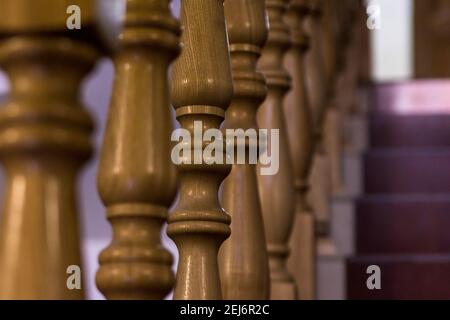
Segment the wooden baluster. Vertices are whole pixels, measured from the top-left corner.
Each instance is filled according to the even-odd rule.
[[[344,2],[346,4],[343,9],[342,18],[344,22],[342,32],[343,44],[342,49],[343,71],[344,75],[343,86],[344,92],[342,92],[343,98],[341,102],[342,106],[339,107],[341,111],[343,118],[343,123],[345,120],[345,118],[350,111],[352,107],[352,98],[354,95],[353,78],[352,74],[354,69],[357,68],[358,63],[358,59],[353,61],[351,59],[355,57],[351,56],[352,52],[352,46],[354,42],[353,31],[354,30],[353,26],[355,23],[355,17],[353,7],[354,0],[348,0]]]
[[[352,106],[352,100],[355,94],[354,88],[352,85],[352,69],[356,65],[356,61],[348,60],[358,57],[351,57],[351,28],[353,20],[349,1],[345,1],[338,4],[333,1],[327,6],[328,34],[334,34],[333,30],[338,30],[336,46],[333,51],[335,56],[333,59],[337,66],[330,70],[334,75],[330,73],[328,77],[331,90],[325,126],[325,136],[327,152],[330,158],[332,189],[334,195],[344,195],[345,191],[343,177],[343,161],[344,145],[346,137],[344,131],[345,122]],[[329,37],[325,37],[323,41],[334,41]],[[339,18],[337,23],[329,20]],[[334,78],[334,85],[332,82]]]
[[[322,124],[325,111],[326,101],[326,81],[324,59],[326,52],[323,47],[324,45],[321,40],[323,35],[322,25],[323,11],[323,0],[310,0],[310,14],[305,23],[305,28],[310,37],[310,49],[305,56],[307,68],[306,71],[306,81],[309,99],[313,116],[316,139],[320,141],[322,134]]]
[[[270,283],[267,251],[263,221],[256,177],[256,164],[250,164],[247,157],[246,164],[234,164],[231,173],[225,180],[222,188],[221,201],[225,209],[232,217],[231,227],[232,233],[230,237],[222,246],[219,253],[219,262],[222,290],[225,299],[268,299],[270,295]],[[265,98],[267,90],[264,77],[261,73],[256,72],[256,64],[267,38],[267,22],[264,2],[260,0],[229,0],[224,2],[229,37],[234,86],[234,95],[232,103],[226,113],[224,128],[230,129],[257,130],[256,117],[256,111]],[[235,147],[235,154],[240,147],[245,148],[246,156],[250,151],[249,142],[255,152],[256,134],[254,140],[240,141]]]
[[[268,88],[267,98],[258,111],[257,116],[258,126],[265,129],[279,129],[279,157],[279,169],[277,173],[272,175],[261,175],[260,169],[262,165],[258,165],[258,183],[261,199],[269,257],[271,284],[271,299],[296,299],[296,284],[287,269],[286,263],[289,253],[289,248],[288,244],[294,220],[294,185],[291,160],[289,152],[288,139],[283,110],[283,99],[290,87],[290,78],[283,66],[284,56],[290,46],[289,27],[283,22],[283,17],[291,0],[266,0],[270,26],[268,41],[262,52],[262,56],[259,63],[259,68],[266,77]],[[269,131],[269,152],[276,152],[276,150],[270,150],[270,145],[276,141],[271,141]]]
[[[284,19],[290,28],[292,46],[285,58],[285,67],[290,73],[292,80],[292,89],[286,96],[284,108],[289,138],[291,155],[295,181],[296,207],[295,221],[290,243],[291,253],[288,262],[288,266],[296,281],[300,300],[305,300],[315,299],[315,256],[316,252],[315,243],[315,219],[310,206],[306,201],[306,194],[309,188],[308,178],[314,150],[313,128],[306,86],[305,54],[309,48],[309,37],[305,32],[303,24],[310,10],[309,1],[305,0],[293,0]]]
[[[172,258],[169,252],[160,245],[160,229],[167,217],[167,208],[173,200],[176,189],[176,172],[170,157],[170,137],[172,130],[167,75],[170,62],[176,56],[179,46],[179,24],[171,15],[168,0],[127,0],[126,5],[125,25],[120,37],[120,48],[115,58],[116,73],[107,125],[105,133],[98,176],[98,186],[101,197],[107,209],[107,216],[113,227],[113,238],[111,244],[99,256],[100,267],[96,276],[96,281],[99,288],[108,299],[162,299],[172,288],[174,277],[171,270]]]
[[[331,190],[332,194],[336,195],[341,193],[343,188],[342,167],[342,146],[343,138],[342,117],[340,108],[346,92],[343,87],[345,84],[345,77],[343,60],[343,49],[342,37],[337,37],[336,31],[337,27],[336,18],[344,3],[332,0],[324,4],[324,16],[323,21],[324,23],[322,40],[325,54],[325,58],[324,62],[326,66],[325,70],[327,91],[327,102],[326,113],[324,119],[324,145],[326,153],[329,158]]]
[[[336,17],[337,5],[339,5],[339,1],[333,0],[323,2],[322,13],[322,36],[321,38],[323,50],[323,58],[325,78],[325,87],[327,92],[326,99],[328,103],[331,100],[334,94],[335,84],[337,73],[337,41],[338,43],[337,32],[338,25]]]
[[[217,258],[219,247],[230,234],[230,217],[222,210],[218,197],[219,186],[230,170],[230,166],[225,164],[208,164],[211,159],[207,158],[195,163],[188,161],[178,165],[180,182],[178,203],[169,218],[168,234],[176,243],[179,253],[179,261],[174,294],[174,299],[218,299],[222,298]],[[172,95],[177,117],[182,127],[192,133],[197,129],[196,121],[201,121],[202,129],[219,128],[232,97],[233,88],[224,15],[223,0],[181,0],[181,20],[184,31],[182,37],[183,49],[173,68],[173,84]],[[205,142],[192,141],[188,144],[192,161],[195,150],[202,151],[209,145]],[[223,159],[221,152],[216,157]]]
[[[369,29],[367,26],[366,4],[364,0],[357,0],[355,11],[355,21],[353,24],[353,42],[349,59],[351,65],[355,65],[354,61],[357,61],[356,65],[353,70],[353,83],[355,94],[350,111],[352,112],[352,123],[350,132],[351,136],[347,139],[346,147],[352,152],[360,153],[364,152],[367,147],[368,141],[367,118],[367,113],[369,110],[368,99],[367,95],[371,92],[368,88],[371,81],[370,58]],[[357,190],[359,185],[356,183]]]
[[[0,232],[0,299],[80,299],[84,297],[83,288],[70,290],[67,285],[67,268],[72,265],[81,266],[79,245],[75,183],[79,169],[91,153],[90,133],[93,127],[92,121],[78,98],[80,83],[94,65],[99,53],[96,47],[86,40],[86,35],[92,31],[92,3],[88,1],[18,1],[0,1],[0,65],[9,76],[11,88],[9,98],[0,109],[0,160],[4,166],[6,174],[2,221]],[[85,15],[82,31],[71,31],[66,28],[66,10],[69,4],[78,4]]]
[[[371,82],[371,70],[370,35],[370,31],[367,25],[367,17],[365,0],[360,0],[358,10],[358,24],[357,28],[359,29],[359,40],[358,38],[359,46],[359,61],[358,76],[360,85],[365,86]],[[414,45],[418,45],[417,43]]]
[[[323,234],[328,234],[330,216],[330,207],[329,203],[331,195],[330,176],[329,160],[325,152],[323,139],[324,135],[324,120],[326,111],[328,92],[325,63],[330,48],[324,46],[322,39],[324,33],[323,26],[323,15],[324,5],[328,5],[328,1],[316,0],[310,0],[311,12],[309,18],[307,18],[305,27],[311,37],[310,49],[306,54],[306,82],[312,114],[315,145],[315,150],[310,177],[310,183],[311,187],[307,198],[310,203],[315,215],[316,223],[316,233],[319,237],[319,241],[318,245],[322,246],[321,239]],[[329,250],[333,250],[330,246]]]
[[[359,0],[354,0],[349,2],[349,15],[350,23],[348,28],[349,38],[349,43],[345,55],[347,69],[346,74],[345,88],[347,93],[343,102],[341,110],[344,114],[343,123],[343,149],[346,151],[361,151],[364,145],[364,134],[357,126],[357,122],[363,122],[365,117],[363,114],[363,110],[360,104],[358,83],[359,79],[359,70],[361,61],[360,52],[361,45],[360,40],[360,30],[361,26],[359,22],[358,11]],[[346,188],[346,181],[344,181],[344,185]]]

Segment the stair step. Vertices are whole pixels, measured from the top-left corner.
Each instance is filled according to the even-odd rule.
[[[369,124],[369,132],[370,146],[377,148],[382,147],[450,147],[450,115],[416,115],[402,116],[379,114],[374,114],[370,116]]]
[[[400,256],[378,255],[367,255],[347,259],[346,265],[347,299],[450,299],[450,255],[404,255]],[[366,273],[367,269],[371,265],[378,265],[381,270],[381,290],[369,290],[366,285],[367,279],[371,275]]]
[[[345,259],[347,298],[352,299],[450,299],[450,182],[450,80],[415,80],[401,83],[387,83],[374,86],[371,91],[371,103],[368,132],[370,149],[363,155],[362,197],[356,199],[353,219],[355,233],[353,240],[355,256]],[[368,290],[366,282],[369,276],[366,271],[369,265],[378,265],[381,269],[381,290]]]
[[[371,98],[372,102],[371,109],[379,113],[410,115],[415,114],[450,114],[450,80],[414,80],[406,82],[379,84],[373,87],[371,93]]]
[[[367,194],[394,194],[450,193],[450,148],[432,148],[428,149],[422,148],[418,149],[402,148],[390,148],[381,149],[373,149],[365,154],[364,159],[364,189]]]
[[[396,253],[403,254],[450,254],[450,194],[448,195],[384,196],[363,197],[356,201],[355,231],[356,251],[359,254],[392,254]]]

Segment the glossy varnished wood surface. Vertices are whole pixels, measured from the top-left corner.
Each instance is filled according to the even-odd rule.
[[[178,164],[179,180],[179,195],[177,203],[170,216],[167,232],[177,245],[179,256],[174,295],[174,299],[221,299],[222,295],[218,265],[218,251],[222,243],[230,234],[230,217],[222,208],[219,202],[218,193],[221,182],[229,173],[230,165],[222,164],[207,164],[203,160],[201,164]],[[179,57],[174,64],[172,78],[172,98],[178,120],[182,127],[192,132],[194,128],[194,121],[198,120],[203,122],[203,129],[219,128],[233,95],[233,87],[225,23],[223,0],[181,0],[181,21],[183,29],[182,39],[183,49]],[[189,147],[192,153],[195,148],[192,140]],[[202,149],[206,147],[208,143],[203,143]]]
[[[244,164],[233,164],[231,173],[225,180],[222,187],[221,202],[224,208],[231,216],[231,237],[225,241],[220,250],[219,261],[222,290],[224,299],[242,299],[261,300],[270,298],[270,284],[268,259],[262,214],[256,176],[256,165],[248,162]],[[227,129],[257,129],[256,118],[256,111],[266,95],[267,90],[264,77],[261,73],[256,72],[256,64],[267,38],[267,19],[264,1],[258,0],[229,0],[224,3],[230,45],[230,49],[234,86],[234,94],[232,102],[226,113],[225,121],[223,127]],[[255,141],[246,140],[245,147],[248,156],[250,142],[255,147]],[[236,145],[235,153],[240,146]]]
[[[174,281],[174,276],[171,269],[172,258],[169,252],[161,246],[160,230],[167,217],[167,210],[174,198],[176,189],[176,171],[170,157],[170,140],[172,125],[167,75],[169,64],[175,57],[178,51],[179,44],[178,40],[179,28],[178,22],[172,17],[167,0],[152,1],[146,0],[128,0],[124,28],[120,36],[120,48],[115,57],[116,72],[107,125],[102,148],[98,179],[99,192],[106,207],[106,212],[113,229],[113,238],[111,243],[99,256],[100,267],[96,275],[97,286],[108,299],[162,299],[171,291]]]
[[[59,7],[55,2],[47,1],[33,12],[26,1],[2,1],[0,15],[0,66],[8,75],[11,87],[9,98],[0,108],[0,160],[6,173],[5,190],[2,207],[3,212],[0,230],[0,299],[82,299],[84,295],[84,282],[80,289],[70,290],[67,286],[67,268],[72,265],[82,266],[80,257],[77,206],[75,187],[78,171],[91,153],[90,134],[94,125],[78,99],[79,86],[98,58],[98,50],[81,39],[76,40],[66,31],[65,26],[52,13]],[[42,21],[52,26],[53,34],[43,34]],[[40,35],[31,38],[31,34]],[[89,12],[85,6],[87,17]]]
[[[283,65],[284,56],[290,46],[290,40],[289,29],[283,19],[290,2],[289,0],[266,0],[269,19],[269,38],[262,52],[262,56],[258,65],[259,69],[265,75],[268,87],[268,94],[257,114],[257,120],[259,127],[266,129],[279,129],[279,171],[273,175],[264,175],[258,174],[258,185],[260,194],[265,227],[270,269],[271,285],[271,299],[296,299],[296,284],[287,269],[286,263],[289,252],[289,240],[295,215],[294,188],[294,183],[291,160],[289,151],[288,138],[283,109],[284,97],[290,88],[290,77]],[[269,150],[271,142],[269,138]]]

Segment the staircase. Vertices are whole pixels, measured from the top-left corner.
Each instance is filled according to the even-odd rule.
[[[450,84],[445,81],[421,81],[412,83],[380,85],[374,89],[373,105],[369,118],[369,146],[363,158],[363,194],[355,200],[354,234],[354,255],[346,259],[346,290],[348,299],[450,299],[450,98]],[[366,281],[369,276],[366,272],[368,265],[378,265],[381,270],[381,290],[369,290],[366,285]]]

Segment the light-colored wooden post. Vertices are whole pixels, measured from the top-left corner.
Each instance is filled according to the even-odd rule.
[[[11,1],[1,0],[0,5],[0,66],[9,76],[11,88],[9,99],[0,107],[0,160],[6,172],[5,193],[3,197],[0,236],[0,299],[80,299],[84,297],[83,282],[74,281],[67,284],[69,275],[76,271],[80,277],[81,266],[75,185],[79,169],[91,154],[90,135],[94,125],[78,98],[80,83],[93,67],[99,53],[93,44],[85,40],[87,33],[92,32],[92,1],[27,1],[23,0]],[[71,4],[77,4],[84,13],[84,29],[76,32],[66,29],[66,9]]]
[[[310,44],[310,39],[304,28],[304,21],[310,11],[309,0],[293,0],[284,19],[290,28],[292,46],[285,58],[285,67],[290,73],[292,80],[292,89],[286,96],[284,108],[289,138],[291,155],[295,179],[296,215],[290,243],[291,254],[288,261],[288,266],[296,281],[298,292],[298,298],[302,300],[310,300],[315,298],[315,258],[316,254],[315,233],[315,217],[306,199],[306,194],[309,188],[309,183],[308,179],[314,150],[314,143],[312,118],[308,98],[308,93],[306,89],[306,79],[305,56]]]
[[[181,0],[181,21],[183,28],[182,42],[183,48],[181,55],[174,63],[172,81],[172,96],[177,118],[182,128],[188,131],[195,140],[185,141],[188,149],[178,167],[180,182],[178,203],[169,217],[168,235],[175,241],[179,252],[179,260],[174,295],[175,299],[222,299],[218,262],[218,251],[221,244],[230,234],[230,217],[221,207],[218,196],[219,186],[230,170],[230,165],[215,163],[209,164],[211,159],[202,157],[206,148],[212,143],[197,141],[193,131],[219,128],[233,95],[233,88],[224,13],[223,0]],[[215,158],[224,159],[224,153],[217,151]]]
[[[370,31],[367,25],[367,18],[368,16],[366,11],[367,9],[365,0],[360,0],[359,3],[357,15],[358,22],[357,25],[359,32],[358,40],[359,44],[359,57],[358,76],[358,80],[360,85],[365,86],[371,82],[371,64],[370,35]],[[415,64],[417,61],[419,52],[415,49]],[[415,37],[418,37],[417,32],[420,27],[416,29],[416,26],[414,26],[414,31]],[[422,45],[415,40],[415,46],[419,46]],[[427,2],[420,1],[418,2],[425,3]],[[425,32],[422,29],[421,32]]]
[[[292,277],[288,272],[286,263],[289,253],[289,241],[295,216],[294,185],[292,166],[289,150],[288,139],[283,109],[284,96],[290,88],[290,77],[283,65],[284,56],[290,46],[290,40],[289,29],[283,19],[285,13],[291,0],[266,0],[270,26],[268,41],[262,52],[262,56],[259,63],[259,68],[266,77],[268,88],[268,96],[258,111],[257,120],[260,128],[268,129],[268,141],[269,153],[278,153],[279,165],[276,174],[262,175],[260,170],[262,166],[258,164],[258,183],[261,199],[269,257],[271,284],[271,299],[296,299],[296,286]],[[278,130],[279,139],[270,140],[272,129]],[[278,149],[271,148],[271,144],[278,144]]]
[[[324,145],[326,153],[329,158],[330,171],[331,193],[337,196],[343,192],[342,160],[343,148],[343,143],[342,106],[348,94],[345,69],[345,48],[347,40],[342,33],[342,29],[347,22],[342,19],[338,21],[339,17],[345,12],[346,1],[338,1],[332,0],[325,3],[323,9],[323,35],[322,39],[325,56],[324,62],[326,66],[325,71],[326,76],[327,102],[326,113],[324,119]]]
[[[256,177],[256,164],[248,162],[250,149],[256,153],[257,133],[256,112],[266,95],[267,89],[263,75],[256,71],[256,65],[262,48],[266,42],[268,30],[265,6],[264,2],[260,0],[227,0],[224,5],[230,44],[230,50],[234,84],[234,95],[231,105],[227,111],[223,127],[227,129],[241,129],[250,132],[245,141],[238,140],[234,148],[235,153],[242,147],[246,153],[245,164],[233,164],[232,170],[222,186],[221,201],[224,208],[232,217],[231,228],[232,232],[230,238],[222,245],[219,255],[219,262],[222,290],[225,299],[250,299],[255,300],[268,299],[270,295],[270,284],[268,259],[263,221]]]
[[[324,48],[324,44],[322,40],[323,32],[323,0],[310,0],[310,13],[305,22],[305,30],[310,36],[310,49],[305,55],[307,69],[306,70],[306,81],[309,99],[311,107],[316,140],[319,142],[323,134],[322,129],[323,119],[326,109],[325,110],[327,97],[326,90],[326,83],[325,56],[327,52]]]
[[[113,238],[111,244],[101,252],[99,259],[100,265],[96,278],[98,288],[109,299],[161,299],[173,289],[174,277],[171,269],[172,258],[169,252],[161,246],[160,236],[161,228],[167,217],[167,209],[173,200],[176,189],[176,171],[171,159],[170,140],[172,125],[167,75],[169,64],[176,56],[179,46],[179,24],[171,15],[168,0],[127,0],[124,28],[120,36],[120,48],[115,57],[116,72],[111,102],[101,155],[98,177],[98,186],[101,197],[107,209],[107,216],[113,227]]]
[[[334,195],[344,195],[346,191],[343,175],[343,166],[344,144],[351,138],[346,134],[347,120],[352,108],[355,108],[356,100],[356,83],[355,70],[357,70],[358,60],[357,56],[352,55],[352,46],[354,39],[352,31],[355,20],[354,0],[347,0],[339,3],[332,1],[326,6],[325,21],[327,22],[324,43],[329,43],[330,51],[334,52],[333,57],[330,55],[327,60],[328,64],[334,64],[334,68],[328,68],[328,74],[329,100],[325,124],[325,137],[327,153],[330,158],[332,191]],[[336,43],[332,49],[333,42]]]
[[[310,16],[306,19],[306,23],[305,27],[311,38],[310,49],[306,54],[306,82],[312,114],[314,130],[315,149],[310,177],[310,183],[311,187],[307,198],[313,209],[316,220],[316,234],[318,238],[318,246],[328,251],[334,250],[330,244],[322,241],[322,235],[328,234],[330,218],[331,179],[330,178],[330,162],[324,146],[324,125],[326,113],[327,101],[329,94],[327,84],[327,72],[326,57],[331,54],[323,41],[324,31],[324,6],[329,5],[329,1],[317,0],[310,0],[311,10]]]
[[[341,111],[343,114],[343,152],[352,151],[357,151],[363,147],[364,143],[364,134],[363,132],[357,132],[358,127],[355,127],[355,121],[364,121],[364,111],[360,103],[359,76],[360,65],[363,63],[361,37],[360,39],[361,28],[368,28],[360,23],[359,6],[360,4],[358,0],[351,0],[349,3],[349,18],[350,22],[348,27],[349,41],[345,53],[345,63],[346,67],[345,78],[345,95],[342,101]],[[343,186],[346,187],[346,181],[343,181]]]

